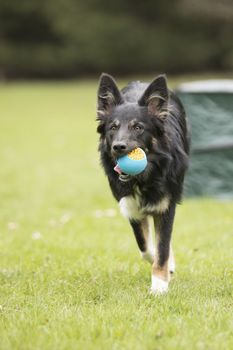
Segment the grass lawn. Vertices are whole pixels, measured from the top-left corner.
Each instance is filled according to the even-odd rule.
[[[0,350],[95,349],[132,349],[136,350],[197,349],[210,350],[233,349],[233,203],[207,199],[197,200],[187,200],[178,208],[174,232],[174,247],[176,255],[177,269],[168,294],[159,298],[149,295],[150,281],[150,266],[140,259],[134,238],[126,220],[119,215],[118,208],[109,191],[106,179],[99,165],[97,150],[97,136],[95,132],[95,95],[96,85],[92,82],[67,83],[19,83],[0,85],[0,196],[1,200],[0,223]]]

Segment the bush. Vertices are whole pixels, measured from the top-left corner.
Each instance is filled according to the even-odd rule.
[[[23,0],[19,3],[15,0],[2,0],[0,7],[0,30],[1,34],[0,55],[0,70],[2,75],[8,77],[62,77],[75,76],[83,74],[95,74],[106,70],[113,73],[128,74],[139,72],[143,73],[163,71],[171,73],[207,70],[226,70],[232,68],[233,49],[231,43],[231,35],[233,28],[231,17],[212,15],[207,18],[197,11],[193,13],[184,1],[174,0],[172,4],[168,0],[158,3],[154,1],[148,1],[146,7],[143,2],[130,0],[126,1],[110,2],[106,0],[49,0],[45,1],[29,0]]]

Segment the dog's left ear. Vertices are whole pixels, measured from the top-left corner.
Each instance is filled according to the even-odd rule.
[[[147,106],[148,108],[148,113],[153,116],[159,116],[161,110],[165,108],[167,104],[168,100],[168,95],[169,95],[167,86],[166,77],[165,75],[160,75],[152,81],[143,94],[137,103],[141,106]]]
[[[105,73],[101,73],[98,91],[98,101],[97,112],[98,118],[102,119],[100,118],[103,116],[110,114],[112,109],[117,105],[123,103],[123,98],[118,88],[114,79],[109,75]]]

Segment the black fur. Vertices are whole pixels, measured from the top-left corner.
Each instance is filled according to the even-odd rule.
[[[101,74],[98,95],[98,119],[99,124],[97,129],[100,134],[99,150],[102,164],[106,174],[113,194],[117,201],[126,196],[130,195],[135,196],[137,190],[140,195],[140,206],[154,205],[167,195],[171,201],[166,213],[162,214],[149,212],[145,214],[157,217],[157,225],[161,235],[160,244],[160,263],[163,264],[169,253],[169,245],[176,203],[181,201],[184,175],[188,165],[189,139],[184,108],[179,100],[172,91],[168,90],[165,76],[161,75],[150,84],[138,82],[132,82],[126,87],[119,91],[113,78],[107,74]],[[127,153],[136,147],[140,147],[146,152],[148,164],[144,172],[136,176],[129,177],[127,182],[120,181],[119,176],[114,170],[117,156]],[[129,220],[134,231],[139,247],[143,252],[144,246],[143,237],[140,238],[140,221]]]
[[[140,251],[144,252],[146,249],[146,241],[144,236],[143,233],[141,222],[136,221],[134,220],[130,220],[130,223],[134,233],[136,240],[137,243],[140,250]]]

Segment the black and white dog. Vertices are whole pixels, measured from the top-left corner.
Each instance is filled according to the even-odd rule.
[[[107,176],[113,195],[119,203],[122,214],[128,218],[143,258],[149,261],[152,265],[152,280],[151,293],[160,294],[167,291],[170,277],[170,273],[174,272],[175,266],[171,245],[171,237],[176,206],[181,200],[184,175],[188,165],[189,143],[185,112],[181,103],[174,93],[167,89],[166,76],[160,75],[149,84],[134,81],[120,91],[112,77],[107,74],[101,74],[98,92],[98,104],[97,119],[99,123],[97,130],[100,136],[99,150],[103,167]],[[142,173],[136,176],[132,176],[114,171],[117,158],[128,153],[138,147],[142,148],[147,155],[148,165]],[[153,217],[157,238],[156,248],[154,248],[149,222],[149,216]]]

